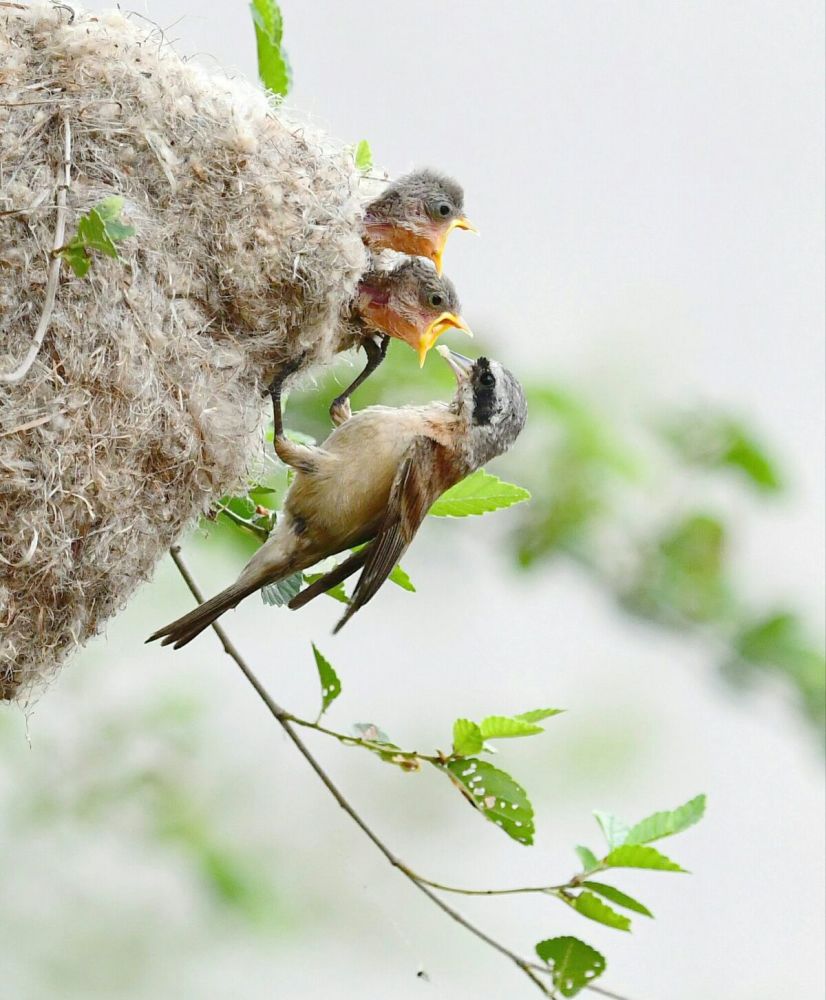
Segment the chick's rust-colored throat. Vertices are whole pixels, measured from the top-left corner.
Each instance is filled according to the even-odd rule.
[[[386,248],[412,256],[425,257],[435,261],[438,254],[439,244],[438,234],[429,227],[421,232],[387,222],[368,222],[365,227],[368,243],[377,248]]]

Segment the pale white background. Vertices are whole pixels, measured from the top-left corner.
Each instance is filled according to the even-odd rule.
[[[437,165],[461,178],[481,240],[455,235],[446,259],[472,325],[478,325],[517,373],[540,367],[601,397],[611,412],[634,413],[658,403],[715,402],[749,419],[779,454],[792,487],[787,499],[766,504],[726,496],[737,523],[735,550],[739,586],[759,606],[789,601],[823,625],[823,13],[817,2],[488,2],[283,0],[287,45],[296,72],[291,104],[344,142],[370,139],[377,160],[395,174],[417,165]],[[658,917],[627,936],[584,922],[550,900],[458,901],[463,911],[525,952],[541,937],[576,932],[602,949],[610,962],[604,984],[637,1000],[819,1000],[823,995],[823,757],[779,690],[738,698],[720,683],[707,650],[628,619],[568,563],[529,577],[512,577],[495,550],[508,514],[490,523],[430,524],[406,563],[421,592],[415,599],[389,589],[335,641],[328,634],[336,611],[328,601],[277,616],[250,600],[228,622],[282,703],[310,713],[316,697],[307,642],[314,637],[339,667],[346,689],[333,721],[377,720],[402,744],[443,745],[453,716],[555,703],[570,709],[541,740],[507,747],[506,762],[531,791],[538,811],[537,846],[523,850],[463,807],[433,775],[406,776],[321,743],[320,755],[365,814],[407,862],[433,877],[478,886],[563,879],[572,871],[574,843],[598,843],[590,808],[608,808],[631,819],[708,791],[709,817],[671,849],[693,876],[630,874],[620,883],[645,898]],[[269,856],[284,896],[284,918],[275,933],[213,923],[179,865],[141,836],[141,819],[88,833],[68,822],[32,839],[4,826],[0,954],[5,998],[196,998],[200,1000],[530,997],[533,989],[514,969],[441,916],[380,858],[339,811],[207,636],[177,655],[139,645],[148,625],[189,606],[175,574],[165,570],[55,684],[29,720],[30,752],[20,718],[7,724],[0,792],[11,803],[21,780],[60,790],[59,760],[111,716],[126,717],[157,690],[199,690],[208,706],[208,729],[191,771],[219,796],[225,831]],[[245,5],[159,0],[142,8],[189,52],[254,78],[254,43]],[[192,557],[208,591],[223,584],[237,563],[207,566],[200,549]],[[129,754],[157,754],[137,736]]]

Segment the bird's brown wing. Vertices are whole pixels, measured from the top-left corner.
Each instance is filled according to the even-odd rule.
[[[410,445],[392,486],[385,514],[375,537],[365,550],[366,558],[364,567],[346,612],[333,630],[337,633],[354,613],[371,600],[397,564],[412,541],[428,510],[438,497],[460,478],[452,471],[447,450],[431,438],[419,435]]]
[[[363,548],[356,552],[304,589],[289,601],[288,607],[292,610],[299,609],[321,594],[326,592],[345,580],[363,566],[368,556],[367,548]]]

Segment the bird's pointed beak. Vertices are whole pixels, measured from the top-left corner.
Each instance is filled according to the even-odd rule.
[[[438,237],[434,238],[431,256],[436,268],[438,274],[441,275],[443,270],[443,256],[449,234],[455,229],[462,229],[473,233],[479,236],[479,231],[466,217],[462,216],[450,221],[441,232]]]
[[[460,329],[472,338],[472,332],[463,319],[455,313],[449,312],[444,312],[431,322],[420,336],[417,351],[421,368],[423,367],[427,354],[442,334],[450,329]]]
[[[461,385],[469,380],[474,365],[474,361],[462,355],[452,351],[444,345],[438,345],[437,351],[450,367],[457,379],[457,383]]]

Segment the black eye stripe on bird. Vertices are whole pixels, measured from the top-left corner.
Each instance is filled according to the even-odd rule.
[[[348,608],[336,630],[373,597],[403,555],[431,506],[444,491],[510,447],[525,424],[527,410],[524,394],[517,380],[496,361],[481,365],[441,347],[439,352],[456,374],[457,391],[449,407],[438,401],[421,407],[368,407],[337,428],[321,446],[308,447],[289,441],[283,434],[279,399],[274,394],[275,446],[280,459],[298,471],[284,500],[283,510],[269,539],[250,560],[235,583],[193,611],[154,633],[149,639],[182,647],[230,608],[268,583],[275,583],[327,557],[369,543],[289,602],[292,609],[300,606],[362,569]],[[476,375],[489,370],[494,376],[500,405],[493,419],[483,423],[477,419]]]
[[[474,390],[474,422],[481,424],[489,423],[497,410],[497,389],[496,378],[491,369],[489,360],[485,357],[479,357],[474,364],[473,384]]]

